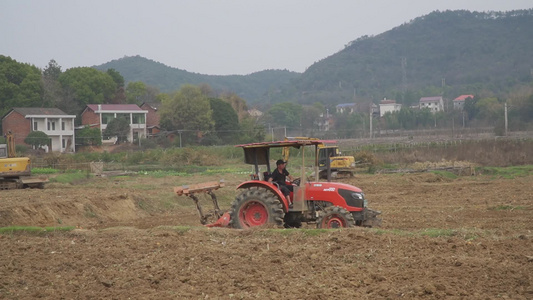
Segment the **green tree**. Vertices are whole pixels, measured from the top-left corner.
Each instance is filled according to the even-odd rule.
[[[478,114],[478,118],[489,122],[494,122],[503,116],[503,105],[499,102],[497,98],[483,98],[478,101],[475,105],[479,112]]]
[[[220,139],[222,143],[234,143],[238,134],[239,126],[238,118],[237,114],[230,104],[220,99],[214,98],[209,98],[210,107],[213,112],[212,117],[214,121],[214,127],[217,135]]]
[[[477,106],[478,97],[474,97],[474,99],[469,99],[466,101],[465,102],[464,106],[464,110],[467,114],[468,119],[471,120],[472,120],[477,117],[478,112],[479,114],[479,109]]]
[[[246,117],[240,122],[240,126],[241,130],[239,136],[238,143],[244,143],[261,142],[265,140],[266,132],[264,125],[260,124],[256,118],[250,117]]]
[[[211,131],[214,127],[214,122],[212,116],[212,110],[208,99],[202,92],[200,88],[192,85],[185,85],[176,93],[170,98],[163,100],[160,112],[162,126],[169,130],[184,130],[198,134],[201,136],[202,132]]]
[[[298,104],[289,102],[282,102],[274,105],[269,109],[267,113],[268,121],[275,125],[273,126],[286,126],[292,128],[300,128],[302,115],[302,106]]]
[[[20,63],[6,56],[0,55],[0,116],[3,116],[7,111],[13,107],[22,107],[41,106],[42,102],[42,97],[43,91],[41,83],[41,71],[36,67],[28,64]]]
[[[129,82],[126,88],[126,96],[128,104],[129,103],[141,105],[144,102],[153,103],[157,103],[162,102],[158,98],[160,93],[158,88],[151,86],[147,85],[143,82],[139,81]]]
[[[387,130],[391,130],[400,129],[399,115],[398,112],[388,112],[382,117],[383,125],[383,129]]]
[[[242,120],[248,116],[248,108],[245,100],[238,96],[237,94],[233,93],[223,93],[220,97],[221,99],[230,104],[236,113],[237,113],[239,122],[243,121]],[[204,86],[204,93],[206,93],[210,90],[208,88]]]
[[[85,127],[84,128],[76,132],[76,144],[85,146],[88,145],[101,145],[102,141],[102,136],[101,132],[99,128],[95,128]]]
[[[102,133],[103,138],[107,139],[117,137],[117,143],[127,142],[130,131],[130,126],[128,120],[121,118],[116,118],[110,121],[107,125],[106,129]]]
[[[118,88],[123,87],[124,87],[125,82],[124,78],[119,72],[112,68],[110,69],[108,69],[106,73],[112,78]]]
[[[61,109],[63,108],[63,104],[62,106],[64,96],[63,91],[58,79],[62,72],[61,67],[56,61],[52,59],[42,73],[43,93],[43,107],[57,107]]]
[[[364,118],[365,118],[363,114],[354,113],[350,114],[347,112],[337,115],[337,121],[335,125],[338,132],[338,136],[341,138],[354,138],[359,137],[358,133],[364,132]]]
[[[147,87],[145,83],[140,81],[137,81],[133,82],[129,82],[126,87],[126,95],[128,103],[136,104],[140,104],[143,102],[143,98],[144,98],[147,91]]]
[[[43,71],[43,77],[53,80],[58,80],[59,77],[62,73],[61,66],[53,59],[51,59],[48,64],[48,65]]]
[[[45,133],[41,131],[31,131],[24,140],[24,144],[25,143],[32,146],[37,149],[42,148],[40,147],[45,146],[49,145],[50,141],[50,140],[49,136]]]
[[[88,104],[96,104],[111,103],[117,90],[117,85],[113,78],[108,73],[102,72],[92,68],[86,67],[70,68],[61,74],[58,79],[66,93],[68,99],[76,104],[74,107],[75,111],[68,111],[68,113],[78,113]]]

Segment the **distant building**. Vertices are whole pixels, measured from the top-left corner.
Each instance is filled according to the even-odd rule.
[[[336,112],[339,114],[343,114],[341,113],[347,112],[350,114],[354,113],[356,109],[356,104],[354,103],[342,103],[344,104],[340,104],[336,105]]]
[[[147,111],[146,118],[146,124],[147,136],[149,137],[153,136],[157,134],[161,131],[160,128],[160,121],[159,108],[160,104],[158,103],[149,103],[145,102],[141,104],[140,108]]]
[[[424,97],[420,98],[419,103],[420,110],[421,109],[427,108],[433,113],[434,113],[445,110],[444,109],[444,105],[443,98],[442,96],[435,96],[431,97]]]
[[[397,101],[393,100],[387,100],[386,98],[380,102],[379,107],[380,113],[380,117],[382,117],[388,112],[392,113],[401,110],[402,105],[395,102]]]
[[[108,123],[115,118],[123,117],[130,123],[130,131],[127,138],[129,142],[133,142],[137,138],[147,137],[147,132],[146,117],[148,113],[148,110],[143,110],[135,104],[88,104],[81,115],[82,119],[82,125],[94,128],[99,128],[103,132],[106,128]]]
[[[262,116],[263,114],[264,113],[258,110],[259,109],[252,108],[247,111],[250,116],[253,117],[257,118]]]
[[[14,134],[15,144],[22,145],[30,132],[35,131],[42,131],[50,137],[50,145],[44,146],[46,152],[52,151],[57,152],[75,152],[75,148],[74,137],[75,139],[74,127],[75,115],[68,115],[60,109],[54,108],[42,108],[26,107],[22,108],[12,108],[2,119],[2,129],[4,134],[10,131]]]
[[[463,110],[464,108],[465,102],[469,99],[474,99],[474,95],[460,95],[460,96],[454,99],[453,102],[453,108],[457,110]]]
[[[334,120],[332,116],[331,116],[328,111],[326,114],[321,113],[317,119],[315,120],[314,124],[317,125],[319,131],[328,131],[332,128],[334,124]]]

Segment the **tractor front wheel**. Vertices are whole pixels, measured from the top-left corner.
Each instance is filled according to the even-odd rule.
[[[283,207],[278,198],[270,191],[264,188],[256,187],[252,187],[243,190],[236,198],[232,204],[230,211],[230,226],[234,228],[243,229],[270,224],[277,226],[283,226],[283,220],[284,216]]]
[[[331,206],[326,208],[320,212],[317,221],[317,228],[324,228],[328,229],[333,228],[338,228],[355,227],[355,221],[353,216],[350,212],[343,208],[338,206]]]

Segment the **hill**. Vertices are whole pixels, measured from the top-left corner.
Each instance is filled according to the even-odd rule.
[[[209,84],[215,91],[226,91],[233,92],[251,102],[257,101],[271,90],[275,90],[286,84],[293,79],[299,77],[300,73],[293,72],[285,70],[266,70],[246,75],[204,75],[170,67],[158,62],[139,56],[132,56],[111,61],[98,66],[93,67],[104,71],[111,68],[119,71],[124,78],[126,82],[141,81],[149,85],[154,86],[159,88],[161,92],[170,92],[178,90],[183,84],[192,84],[196,85],[204,83]]]
[[[533,30],[533,9],[503,12],[437,11],[413,20],[376,36],[363,36],[347,44],[344,49],[312,65],[303,74],[282,70],[267,70],[247,75],[216,76],[193,73],[170,67],[158,62],[138,56],[119,59],[94,67],[101,70],[113,68],[121,73],[127,82],[140,81],[159,88],[162,92],[175,91],[185,83],[196,84],[206,83],[218,91],[231,91],[246,99],[248,103],[260,103],[266,106],[273,103],[287,101],[309,104],[319,102],[330,106],[340,103],[366,101],[371,100],[377,102],[385,97],[406,104],[413,103],[423,96],[442,95],[448,98],[453,98],[460,94],[480,94],[502,96],[518,85],[531,83],[533,76]]]
[[[436,94],[452,97],[462,93],[477,93],[485,91],[501,94],[517,84],[531,83],[533,73],[533,57],[530,52],[533,47],[533,9],[502,13],[494,12],[487,13],[463,11],[454,11],[434,12],[373,37],[364,36],[347,44],[344,49],[312,65],[290,86],[277,95],[277,99],[292,99],[301,103],[312,103],[316,101],[333,103],[352,102],[355,94],[356,99],[371,99],[375,102],[383,97],[394,98],[406,104],[418,100],[421,95],[430,96]]]

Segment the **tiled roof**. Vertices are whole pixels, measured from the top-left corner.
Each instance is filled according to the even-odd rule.
[[[142,111],[142,110],[138,105],[134,104],[90,104],[86,105],[93,111],[97,111],[99,106],[101,107],[101,111]]]
[[[160,108],[161,104],[162,103],[157,103],[153,102],[149,103],[148,102],[144,102],[139,106],[142,107],[144,105],[146,105],[150,107],[155,110],[158,110]]]
[[[436,102],[442,100],[442,97],[440,96],[435,96],[431,97],[424,97],[420,98],[420,102]]]
[[[382,104],[394,104],[397,102],[394,100],[383,100],[379,103]]]
[[[336,106],[337,108],[348,107],[355,106],[355,103],[341,103],[343,104],[339,104]]]
[[[31,115],[67,115],[66,113],[61,110],[57,108],[48,108],[28,107],[16,107],[12,109],[24,116]]]
[[[460,96],[453,100],[454,101],[464,101],[468,98],[472,98],[473,100],[474,96],[475,95],[460,95]]]

